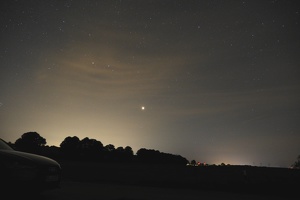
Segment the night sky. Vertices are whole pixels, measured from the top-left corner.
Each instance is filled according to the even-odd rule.
[[[269,1],[211,0],[193,1],[185,0],[179,1],[173,0],[71,1],[54,0],[18,1],[7,0],[1,2],[0,35],[0,137],[7,141],[14,142],[25,132],[34,131],[46,139],[47,145],[59,146],[67,136],[76,136],[80,139],[86,137],[101,141],[103,145],[112,144],[116,147],[131,146],[134,152],[141,148],[154,149],[163,152],[181,155],[189,160],[194,160],[211,164],[246,164],[258,166],[287,167],[293,164],[300,152],[300,8],[299,1],[279,0]]]

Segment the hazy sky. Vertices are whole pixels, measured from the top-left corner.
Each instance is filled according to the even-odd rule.
[[[181,155],[189,160],[193,159],[211,164],[243,164],[287,167],[293,164],[300,152],[300,10],[299,1],[280,0],[269,1],[237,0],[167,1],[163,0],[75,1],[50,0],[46,1],[7,1],[1,1],[0,35],[0,137],[7,141],[15,142],[24,132],[35,131],[47,140],[47,145],[59,146],[67,136],[87,137],[101,141],[103,145],[112,144],[116,147],[131,146],[135,152],[141,148],[155,149],[163,152]]]

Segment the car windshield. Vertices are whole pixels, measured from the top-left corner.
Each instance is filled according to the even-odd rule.
[[[0,150],[13,150],[8,144],[1,139],[0,140]]]

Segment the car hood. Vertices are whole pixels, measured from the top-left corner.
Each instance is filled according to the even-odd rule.
[[[43,156],[30,153],[23,152],[14,150],[5,150],[5,153],[10,155],[13,156],[20,157],[20,158],[32,161],[35,163],[42,165],[54,165],[59,166],[59,163],[56,161],[50,158]]]

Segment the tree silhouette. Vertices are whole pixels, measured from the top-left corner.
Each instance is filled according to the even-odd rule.
[[[158,156],[160,152],[156,150],[150,149],[148,149],[142,148],[138,150],[136,154],[137,158],[137,159],[139,162],[148,163],[152,163],[156,162],[155,163],[159,162],[159,156]]]
[[[298,155],[297,159],[292,166],[294,168],[300,169],[300,155]]]
[[[132,161],[133,159],[134,154],[132,148],[130,146],[126,146],[124,150],[124,155],[122,156],[124,156],[126,161]]]
[[[92,159],[99,160],[102,158],[104,149],[103,144],[95,139],[90,139],[87,137],[86,137],[80,141],[79,146],[80,156],[84,158],[85,159],[91,160]]]
[[[42,147],[44,147],[46,143],[46,139],[42,137],[36,132],[26,132],[20,137],[22,138],[17,139],[15,143],[15,148],[18,150],[26,152],[40,154],[41,152]]]
[[[113,144],[109,144],[105,146],[105,150],[109,152],[111,152],[115,150],[115,146]]]
[[[137,159],[139,162],[146,163],[151,163],[170,164],[182,164],[186,165],[188,162],[188,160],[179,155],[175,155],[158,151],[159,150],[141,148],[141,149],[138,150],[136,154],[137,155]]]
[[[64,140],[60,145],[61,150],[64,156],[64,157],[68,158],[72,158],[73,159],[77,157],[78,159],[80,148],[80,139],[76,136],[70,137],[72,136],[69,136],[64,139]]]
[[[104,159],[110,161],[116,160],[115,159],[115,146],[113,144],[109,144],[105,146],[104,149]]]
[[[187,159],[179,155],[175,155],[158,151],[159,150],[141,148],[135,155],[130,146],[123,147],[119,147],[115,148],[114,144],[109,144],[105,146],[99,141],[95,139],[91,139],[86,137],[81,140],[76,136],[68,136],[61,142],[60,147],[52,146],[45,146],[46,142],[46,139],[42,137],[36,132],[27,132],[22,135],[21,138],[17,139],[15,143],[11,143],[10,146],[17,150],[43,155],[54,158],[60,159],[83,160],[95,161],[130,162],[155,163],[164,164],[185,164],[189,163]]]
[[[117,161],[124,161],[124,157],[125,151],[123,147],[119,147],[115,149],[114,154],[114,159]]]
[[[196,161],[194,160],[192,160],[191,163],[192,166],[196,166]]]

